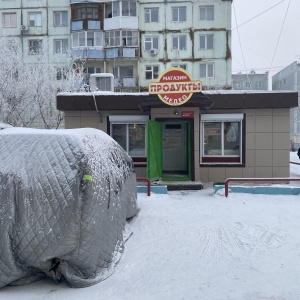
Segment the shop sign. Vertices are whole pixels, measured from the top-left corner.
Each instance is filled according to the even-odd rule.
[[[149,94],[157,94],[161,101],[168,105],[174,106],[178,106],[183,104],[187,102],[195,92],[201,92],[202,88],[202,84],[201,81],[193,81],[191,76],[188,72],[183,69],[179,68],[170,68],[162,73],[158,79],[158,82],[152,83],[149,84]]]
[[[182,118],[194,118],[194,112],[192,111],[182,111],[181,114]]]

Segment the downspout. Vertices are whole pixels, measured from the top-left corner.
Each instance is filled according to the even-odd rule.
[[[96,110],[99,115],[100,124],[101,123],[103,123],[103,120],[101,112],[99,111],[97,105],[95,97],[95,92],[92,93],[95,107]]]

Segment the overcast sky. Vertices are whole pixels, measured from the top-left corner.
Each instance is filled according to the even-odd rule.
[[[244,73],[253,69],[258,73],[263,73],[270,70],[270,75],[273,75],[290,64],[295,61],[300,61],[300,0],[233,0],[232,9],[232,70],[234,75],[240,71]]]

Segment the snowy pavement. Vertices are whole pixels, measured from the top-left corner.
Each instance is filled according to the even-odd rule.
[[[131,225],[134,233],[127,242],[123,256],[113,275],[106,280],[89,288],[71,289],[65,284],[57,285],[50,280],[43,280],[27,286],[5,287],[0,290],[0,299],[9,300],[65,299],[112,300],[192,299],[215,300],[300,300],[300,196],[240,194],[231,193],[226,199],[222,192],[213,195],[212,185],[207,185],[202,191],[174,191],[164,195],[152,194],[149,198],[144,194],[138,194],[138,200],[141,210],[138,216],[132,220]],[[300,165],[291,165],[291,177],[300,177]],[[300,162],[295,153],[291,153],[291,161]]]

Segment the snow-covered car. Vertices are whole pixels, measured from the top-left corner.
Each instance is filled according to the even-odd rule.
[[[6,285],[30,283],[44,276],[48,276],[59,282],[64,278],[71,287],[83,287],[95,284],[111,275],[124,250],[125,241],[131,234],[127,220],[138,214],[136,180],[131,159],[122,147],[103,131],[89,128],[62,130],[15,128],[0,129],[0,226],[0,288]]]

